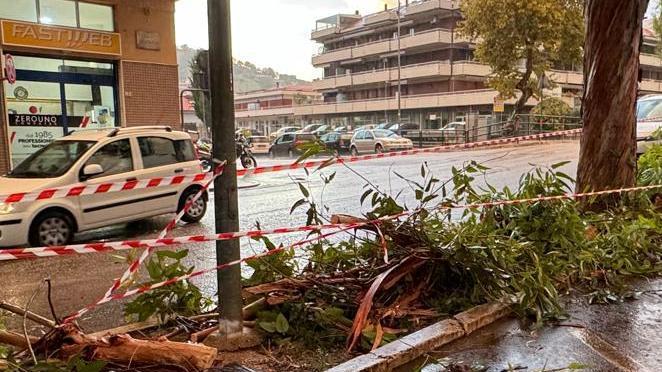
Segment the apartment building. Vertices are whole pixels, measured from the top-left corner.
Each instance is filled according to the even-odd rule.
[[[303,126],[311,121],[300,117],[295,117],[295,108],[321,102],[322,94],[313,91],[313,87],[309,85],[295,85],[284,87],[277,86],[273,88],[235,94],[235,119],[237,128],[249,128],[265,135],[270,134],[285,126]]]
[[[332,124],[353,125],[371,124],[397,120],[397,111],[400,106],[402,121],[418,123],[424,128],[438,128],[454,120],[462,119],[470,113],[481,115],[492,115],[497,92],[487,87],[485,82],[492,69],[474,61],[475,44],[457,33],[457,24],[462,18],[458,1],[446,0],[404,1],[400,13],[391,8],[368,16],[339,14],[318,21],[311,35],[312,39],[320,44],[320,52],[312,58],[313,65],[323,70],[323,78],[313,82],[314,89],[322,94],[323,102],[295,108],[295,115],[303,120],[321,121]],[[644,82],[640,85],[643,93],[662,92],[662,60],[653,54],[656,41],[654,33],[647,29],[641,62]],[[549,71],[548,75],[557,85],[555,89],[545,92],[545,96],[558,96],[572,106],[579,106],[583,82],[583,75],[579,66],[574,71],[560,70]],[[506,101],[506,112],[511,108],[515,100]],[[532,99],[528,102],[532,106],[538,103]],[[398,84],[402,95],[398,101]],[[398,39],[398,25],[401,33]]]

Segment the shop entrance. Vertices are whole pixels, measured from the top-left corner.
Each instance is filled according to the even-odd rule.
[[[4,84],[9,136],[12,162],[12,168],[36,151],[58,138],[74,130],[113,127],[118,125],[117,89],[115,65],[111,63],[46,58],[25,56],[14,56],[17,73],[17,81],[14,85]]]

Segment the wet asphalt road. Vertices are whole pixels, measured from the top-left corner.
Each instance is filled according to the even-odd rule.
[[[359,202],[366,181],[352,172],[357,171],[366,179],[394,195],[403,190],[400,200],[411,207],[415,206],[414,193],[394,172],[414,180],[420,179],[420,165],[426,161],[437,178],[444,180],[450,178],[452,166],[461,167],[466,161],[475,160],[490,167],[486,179],[495,186],[515,185],[522,173],[532,169],[532,165],[549,165],[566,160],[573,161],[563,169],[568,174],[575,174],[579,146],[577,142],[565,141],[521,145],[517,146],[375,160],[352,164],[350,169],[340,166],[326,168],[322,172],[327,175],[337,171],[334,181],[325,187],[318,174],[314,174],[307,178],[303,170],[259,175],[240,181],[240,185],[260,185],[240,191],[240,222],[242,230],[255,228],[257,220],[265,228],[304,225],[306,219],[303,207],[290,216],[290,207],[302,196],[295,181],[304,182],[311,190],[316,200],[329,208],[329,214],[339,213],[357,215],[362,209]],[[53,301],[57,313],[61,316],[71,313],[99,298],[126,267],[126,263],[114,254],[90,254],[84,255],[0,263],[0,299],[23,307],[44,278],[51,278],[53,285]],[[163,216],[143,221],[82,234],[76,238],[80,242],[127,239],[154,238],[173,216]],[[105,329],[123,324],[122,303],[113,302],[87,314],[81,321],[81,325],[88,331]],[[215,252],[212,243],[189,245],[191,252],[188,262],[201,269],[215,266]],[[182,226],[173,232],[173,236],[212,234],[214,224],[213,207],[210,203],[210,210],[201,224]],[[215,273],[195,279],[207,295],[216,295]],[[49,315],[45,287],[42,287],[31,309],[45,315]],[[242,255],[247,256],[262,250],[259,245],[242,240]],[[273,238],[275,243],[296,241],[302,238],[301,234]],[[289,162],[283,159],[272,161],[259,158],[260,165]],[[16,326],[18,319],[9,319],[9,326]]]

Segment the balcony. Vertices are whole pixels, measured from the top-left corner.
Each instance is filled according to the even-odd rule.
[[[656,55],[650,54],[641,54],[640,57],[640,61],[641,65],[658,67],[662,67],[662,58]]]
[[[321,66],[333,62],[337,62],[360,58],[397,52],[398,48],[396,39],[387,39],[369,43],[328,51],[312,57],[312,64],[315,66]],[[402,50],[427,46],[433,46],[451,43],[451,31],[446,29],[436,29],[419,32],[419,33],[402,35],[400,44]],[[468,39],[456,37],[455,43],[469,43]]]
[[[387,81],[398,81],[397,68],[391,68],[386,70],[382,69],[355,73],[327,78],[313,82],[314,89],[318,91],[328,90],[346,87],[376,84],[383,84]],[[403,66],[401,70],[401,80],[413,80],[422,78],[439,77],[449,77],[451,74],[451,69],[449,61],[435,61],[418,64]],[[456,76],[473,76],[484,78],[492,72],[489,66],[469,61],[455,61],[453,68],[453,74]]]
[[[445,92],[432,94],[409,96],[403,96],[402,101],[402,109],[416,109],[480,105],[492,105],[497,92],[490,89],[454,92]],[[332,103],[323,103],[310,105],[298,106],[294,108],[294,116],[301,116],[354,113],[390,110],[397,110],[397,99],[393,97],[383,98]]]
[[[460,5],[448,0],[422,0],[424,1],[410,2],[409,6],[406,10],[406,15],[414,15],[431,11],[439,9],[449,10],[458,9]]]
[[[265,117],[270,116],[283,116],[292,115],[294,111],[294,106],[290,105],[288,106],[281,106],[261,108],[256,110],[235,110],[235,118]]]
[[[583,86],[584,82],[583,74],[580,72],[570,71],[554,70],[549,73],[550,79],[554,82],[558,84],[573,85],[578,85]]]
[[[641,91],[658,93],[662,92],[662,81],[654,80],[642,80],[639,87]]]
[[[337,26],[333,26],[331,27],[323,28],[315,30],[312,31],[311,36],[311,40],[315,40],[323,38],[328,37],[335,34],[340,33],[341,28]]]

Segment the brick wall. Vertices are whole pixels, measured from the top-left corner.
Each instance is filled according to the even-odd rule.
[[[126,126],[155,125],[168,125],[177,129],[181,129],[178,77],[178,66],[123,61],[121,70],[123,85],[123,107]]]

